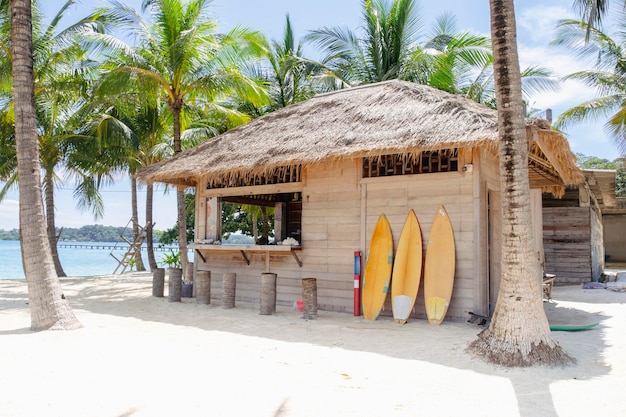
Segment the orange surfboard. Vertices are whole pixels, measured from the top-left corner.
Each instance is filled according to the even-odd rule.
[[[403,227],[400,238],[394,261],[391,283],[392,303],[393,316],[396,323],[402,324],[406,323],[413,309],[417,296],[422,273],[423,256],[422,239],[421,231],[419,223],[414,211],[410,210]]]
[[[362,309],[365,319],[370,320],[375,320],[378,316],[384,304],[388,292],[392,269],[393,259],[393,240],[390,225],[385,215],[381,214],[377,222],[370,242],[370,246],[366,266],[364,272],[362,288]]]
[[[424,294],[427,316],[430,324],[440,325],[443,321],[448,309],[452,294],[455,270],[455,246],[453,230],[449,217],[442,204],[437,211],[429,236],[424,267]]]

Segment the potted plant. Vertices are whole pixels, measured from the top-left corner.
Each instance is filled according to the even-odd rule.
[[[183,287],[182,278],[182,271],[180,257],[180,253],[178,252],[170,251],[170,253],[164,253],[160,261],[168,266],[169,288],[168,300],[171,302],[180,302],[181,300]]]
[[[171,249],[170,253],[166,253],[162,255],[161,261],[162,263],[167,265],[169,270],[170,269],[177,268],[181,269],[180,253],[178,252],[174,253]]]

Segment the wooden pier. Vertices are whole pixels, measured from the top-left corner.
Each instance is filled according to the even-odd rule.
[[[58,248],[71,248],[82,249],[105,250],[110,250],[129,251],[129,245],[120,246],[122,245],[116,245],[114,242],[108,243],[109,242],[93,244],[95,243],[68,242],[62,242],[57,245]],[[179,250],[178,246],[173,246],[161,247],[155,244],[154,249],[156,251],[169,251],[171,250],[175,252]],[[142,250],[146,250],[148,248],[146,246],[142,246]]]

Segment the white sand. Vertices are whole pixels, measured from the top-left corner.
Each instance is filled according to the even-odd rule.
[[[318,320],[303,320],[299,312],[279,307],[276,315],[260,316],[256,305],[238,303],[234,310],[222,310],[217,302],[209,306],[198,305],[190,298],[179,304],[151,296],[151,274],[134,274],[63,280],[64,292],[85,328],[66,332],[31,332],[25,282],[0,280],[0,417],[61,416],[65,417],[246,416],[505,416],[626,416],[626,294],[603,290],[584,290],[579,286],[554,288],[554,303],[545,303],[551,321],[578,323],[601,322],[597,329],[581,332],[553,332],[562,347],[579,361],[576,365],[563,368],[510,369],[493,366],[467,354],[464,349],[482,328],[463,323],[445,323],[437,328],[420,319],[401,327],[385,316],[372,323],[348,314],[320,312]]]

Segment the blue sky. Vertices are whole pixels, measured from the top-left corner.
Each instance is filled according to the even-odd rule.
[[[346,26],[354,29],[360,25],[361,0],[323,0],[309,1],[287,0],[214,0],[212,4],[214,16],[224,31],[238,25],[250,27],[261,31],[271,38],[280,38],[284,25],[285,15],[289,13],[297,36],[301,37],[309,30],[324,26]],[[521,66],[539,65],[551,69],[558,77],[590,67],[590,63],[584,62],[549,44],[553,37],[553,30],[557,20],[574,16],[571,7],[573,0],[516,0],[516,12]],[[128,179],[122,178],[115,185],[102,190],[105,201],[105,217],[96,221],[87,213],[81,213],[76,210],[70,183],[57,191],[57,226],[76,227],[87,224],[97,224],[125,226],[130,217],[130,188]],[[458,29],[489,35],[489,0],[421,0],[420,7],[426,35],[439,15],[450,12],[456,16]],[[613,160],[619,156],[615,143],[604,134],[601,123],[587,123],[569,127],[566,132],[573,151]],[[547,93],[535,96],[531,101],[532,106],[540,109],[551,108],[555,118],[566,109],[586,99],[593,97],[595,92],[577,83],[568,82],[556,93]],[[174,223],[176,217],[175,194],[156,191],[155,196],[155,209],[154,214],[158,229],[170,228]],[[11,193],[4,202],[0,203],[0,229],[18,228],[18,206],[16,193]],[[81,0],[72,10],[65,23],[72,22],[89,13],[91,9],[106,2]],[[53,15],[65,1],[57,0],[46,0],[41,2],[47,15]],[[123,3],[139,8],[142,0],[124,0]],[[144,209],[140,206],[140,222],[144,221]],[[144,201],[145,192],[140,192],[140,202]]]

